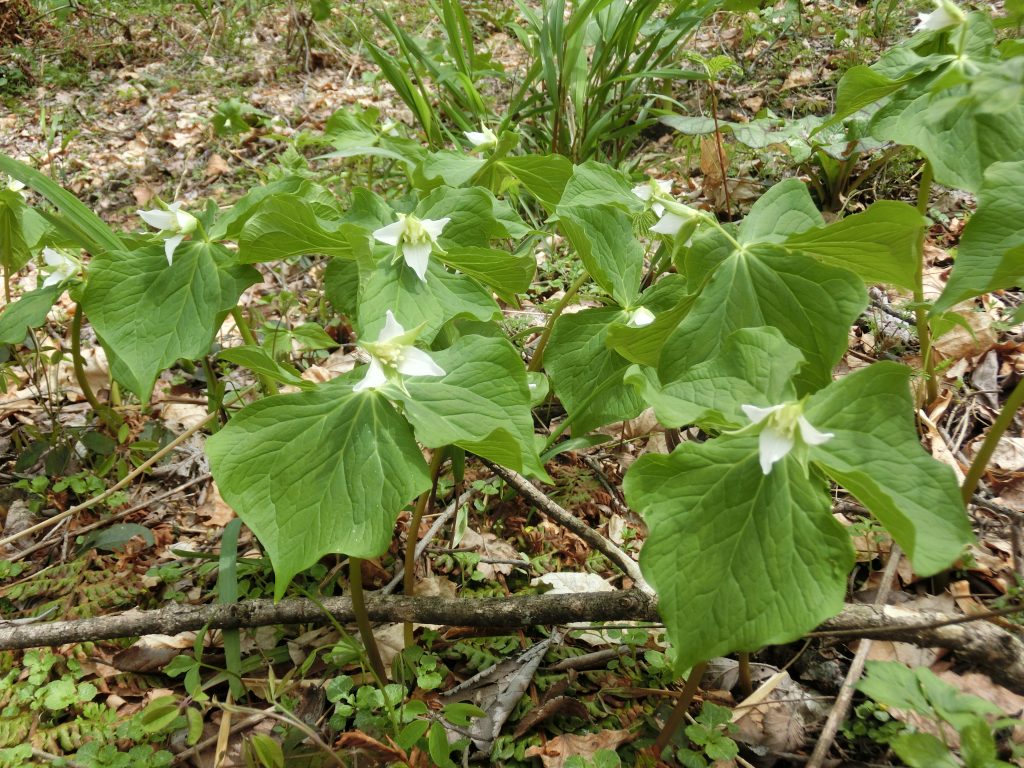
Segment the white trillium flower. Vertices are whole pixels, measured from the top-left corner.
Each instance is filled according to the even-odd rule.
[[[170,235],[164,241],[166,255],[169,267],[172,263],[174,250],[181,243],[185,236],[192,233],[198,225],[198,220],[188,212],[180,210],[181,202],[175,202],[168,205],[166,209],[157,209],[145,211],[138,209],[137,214],[149,225]]]
[[[629,318],[626,324],[629,327],[640,328],[651,324],[655,319],[655,315],[645,307],[642,306],[630,312],[629,313]]]
[[[27,193],[24,191],[27,185],[15,179],[12,179],[7,182],[6,187],[7,190],[19,193],[23,199],[27,199]]]
[[[448,216],[437,220],[419,219],[411,215],[398,214],[398,221],[374,231],[373,235],[376,240],[400,249],[405,262],[416,274],[422,282],[426,282],[426,273],[430,255],[436,245],[437,239],[450,219]]]
[[[389,309],[386,313],[386,321],[375,342],[367,342],[360,344],[370,355],[369,367],[364,378],[352,388],[354,392],[377,388],[388,382],[388,370],[409,376],[443,376],[447,373],[434,362],[428,353],[413,346],[417,331],[407,332],[396,320]]]
[[[78,273],[80,266],[77,262],[66,254],[50,247],[44,247],[42,253],[45,264],[53,270],[43,282],[43,288],[60,283]]]
[[[475,149],[483,149],[495,146],[498,142],[498,138],[496,134],[486,126],[482,125],[480,132],[467,131],[463,133]]]
[[[807,445],[821,445],[834,437],[834,433],[824,433],[813,427],[802,414],[803,408],[802,403],[786,403],[764,408],[751,405],[741,405],[742,409],[754,425],[764,423],[759,439],[759,456],[761,468],[765,476],[771,472],[773,464],[784,458],[794,447],[798,438]]]
[[[640,199],[646,203],[650,203],[651,210],[660,218],[663,214],[665,209],[663,204],[657,201],[657,196],[670,196],[672,184],[671,180],[661,180],[650,178],[647,183],[641,184],[633,187],[632,192]]]
[[[918,21],[913,32],[928,31],[936,31],[960,25],[967,19],[964,13],[952,0],[935,0],[936,9],[928,14],[918,13]]]

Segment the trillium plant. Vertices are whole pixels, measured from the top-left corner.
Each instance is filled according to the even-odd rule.
[[[0,343],[19,345],[66,289],[106,350],[117,387],[145,409],[162,372],[185,360],[199,361],[209,371],[211,410],[231,413],[205,445],[220,493],[257,537],[276,570],[275,597],[284,597],[295,577],[328,555],[379,558],[394,544],[398,519],[408,509],[406,569],[410,575],[419,518],[447,461],[459,468],[468,454],[548,483],[546,462],[561,451],[596,444],[595,431],[651,409],[666,429],[694,428],[672,453],[640,456],[623,479],[626,499],[649,525],[639,565],[655,590],[679,673],[716,655],[794,640],[841,609],[854,556],[849,534],[831,513],[833,493],[850,493],[890,533],[921,577],[949,568],[972,538],[965,507],[986,460],[974,463],[964,483],[920,447],[914,395],[934,400],[938,386],[931,343],[976,296],[1024,282],[1024,137],[1022,45],[997,44],[991,19],[943,0],[910,37],[871,67],[853,67],[841,80],[833,125],[855,120],[875,140],[914,148],[922,168],[922,205],[884,200],[826,222],[805,183],[792,177],[769,186],[736,224],[675,198],[669,179],[646,179],[604,164],[521,150],[514,130],[464,132],[474,152],[456,146],[432,151],[363,115],[340,111],[330,119],[323,143],[334,143],[340,156],[383,154],[407,170],[408,185],[386,199],[367,188],[349,189],[342,200],[310,169],[283,168],[228,208],[181,201],[138,213],[158,234],[118,233],[42,173],[2,155],[0,170],[27,188],[0,187],[1,260],[7,279],[41,257],[44,277],[0,313]],[[330,314],[354,333],[353,357],[367,363],[322,384],[306,381],[239,301],[265,267],[297,259],[320,275]],[[850,329],[862,316],[872,284],[890,286],[914,297],[922,367],[879,361],[839,373]],[[945,292],[930,304],[923,299],[922,254],[931,179],[977,196],[978,210],[967,224]],[[510,338],[502,321],[534,284],[539,243],[558,233],[579,275],[549,308],[541,326]],[[221,364],[249,368],[265,396],[224,403],[217,394],[214,356]],[[543,401],[557,401],[565,415],[535,435]],[[242,339],[215,352],[211,346],[229,315]],[[89,398],[99,419],[111,410],[94,394]],[[357,567],[350,568],[353,596],[362,596]],[[584,288],[595,300],[568,312]]]

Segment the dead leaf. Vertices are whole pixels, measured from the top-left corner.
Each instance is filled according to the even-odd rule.
[[[789,73],[780,89],[783,91],[805,86],[809,85],[815,81],[814,73],[808,68],[796,68]]]
[[[999,441],[992,455],[991,464],[1000,469],[1010,472],[1024,471],[1024,438],[1003,436]]]
[[[587,760],[593,757],[597,751],[604,749],[613,751],[623,744],[632,740],[636,735],[627,730],[606,730],[595,733],[579,734],[562,734],[552,739],[542,746],[529,747],[524,754],[528,757],[540,757],[544,768],[563,768],[570,757],[579,756]]]
[[[934,341],[934,349],[945,358],[951,358],[955,359],[978,356],[987,352],[998,342],[997,336],[992,327],[992,319],[987,313],[978,311],[957,312],[965,320],[969,329],[958,324]]]
[[[207,164],[205,174],[208,180],[213,178],[230,173],[230,168],[225,160],[219,155],[215,153],[210,156]]]
[[[203,518],[213,527],[225,527],[235,516],[235,512],[222,498],[215,482],[211,480],[208,487],[204,503],[196,510],[198,515]]]

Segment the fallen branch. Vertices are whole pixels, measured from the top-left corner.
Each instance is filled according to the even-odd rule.
[[[0,621],[0,650],[46,646],[160,633],[171,635],[200,628],[227,629],[293,624],[328,624],[325,610],[341,623],[354,621],[350,598],[337,596],[318,603],[305,599],[247,601],[233,604],[177,605],[150,611],[133,611],[82,620],[16,624]],[[655,598],[638,589],[624,591],[535,595],[506,598],[455,598],[367,595],[367,608],[371,620],[512,629],[538,625],[556,626],[576,622],[622,621],[626,620],[660,622]],[[898,607],[848,604],[841,614],[824,622],[814,634],[896,640],[924,647],[942,647],[956,651],[960,660],[983,669],[996,681],[1017,693],[1024,694],[1024,640],[981,617],[914,611]]]

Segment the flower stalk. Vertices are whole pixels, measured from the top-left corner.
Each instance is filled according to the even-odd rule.
[[[413,596],[415,585],[415,573],[416,549],[419,528],[426,509],[430,506],[436,491],[437,481],[445,454],[444,448],[440,448],[434,451],[429,467],[431,486],[428,490],[423,492],[418,498],[411,517],[408,530],[405,550],[403,591],[408,596]],[[404,622],[404,642],[407,649],[414,646],[413,627],[413,622]]]

